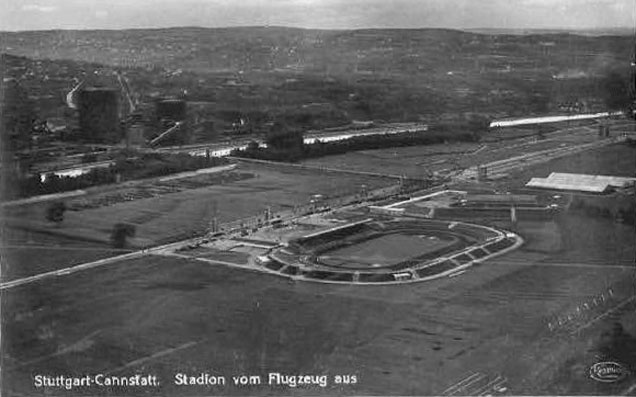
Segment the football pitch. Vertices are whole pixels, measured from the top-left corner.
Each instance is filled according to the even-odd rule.
[[[337,249],[320,256],[320,261],[325,264],[344,267],[355,267],[362,265],[373,266],[377,264],[383,264],[380,266],[389,266],[430,253],[449,246],[455,241],[452,240],[442,239],[433,235],[426,235],[423,230],[422,234],[415,235],[396,233],[381,236],[367,240],[357,244],[342,248]]]

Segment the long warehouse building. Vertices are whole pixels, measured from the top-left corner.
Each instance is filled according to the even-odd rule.
[[[622,189],[634,186],[636,178],[611,176],[565,173],[552,173],[546,178],[533,178],[525,185],[528,187],[557,190],[566,190],[596,193],[604,193],[612,190],[618,188]]]

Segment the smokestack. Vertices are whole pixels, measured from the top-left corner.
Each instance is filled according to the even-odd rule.
[[[631,67],[631,72],[629,88],[630,95],[632,103],[631,106],[632,118],[636,119],[636,40],[634,46],[634,50],[632,54]]]

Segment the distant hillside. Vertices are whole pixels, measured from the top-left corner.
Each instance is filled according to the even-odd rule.
[[[316,30],[276,27],[208,28],[186,27],[165,29],[61,31],[0,33],[0,51],[12,55],[3,59],[2,76],[15,79],[27,91],[41,118],[69,118],[64,99],[68,91],[80,81],[112,78],[118,69],[126,77],[135,96],[146,111],[149,128],[155,132],[162,128],[152,114],[154,100],[167,96],[187,97],[189,118],[195,140],[209,140],[221,134],[261,134],[267,131],[275,120],[283,120],[290,128],[317,129],[344,125],[356,120],[400,122],[461,123],[472,117],[493,118],[552,113],[598,111],[607,109],[609,92],[605,79],[611,74],[618,85],[628,75],[634,37],[575,35],[564,32],[523,34],[480,33],[443,29],[400,29]]]
[[[367,72],[426,73],[432,70],[450,70],[472,66],[475,57],[487,55],[510,56],[530,60],[541,56],[550,47],[551,65],[568,64],[573,53],[582,53],[585,57],[610,55],[618,58],[629,59],[631,37],[625,36],[609,36],[595,37],[566,34],[533,34],[527,35],[483,34],[440,29],[406,29],[314,30],[278,27],[202,28],[185,27],[164,29],[67,31],[48,31],[0,33],[0,51],[35,58],[68,59],[121,66],[155,66],[196,71],[279,70],[328,73]]]
[[[516,35],[527,35],[531,34],[535,35],[558,34],[570,34],[584,36],[604,36],[608,35],[615,36],[634,36],[634,28],[630,27],[618,28],[578,29],[580,30],[564,29],[513,29],[491,28],[485,28],[465,29],[468,31],[483,34],[493,34]]]

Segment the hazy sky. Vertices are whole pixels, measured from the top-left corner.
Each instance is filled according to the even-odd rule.
[[[492,28],[551,28],[580,29],[636,26],[636,0],[0,0],[0,30],[79,29],[102,28],[110,29],[144,27],[192,26],[215,27],[250,25],[271,25],[319,28],[405,27]]]

